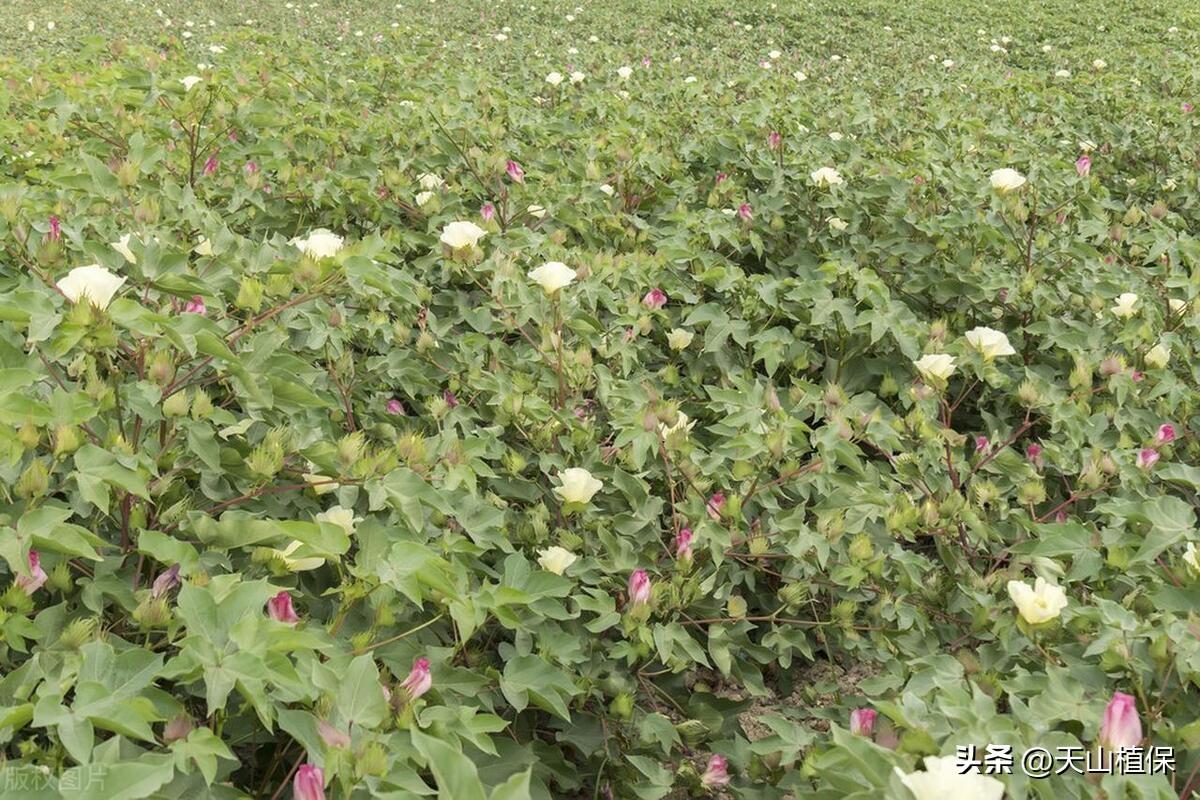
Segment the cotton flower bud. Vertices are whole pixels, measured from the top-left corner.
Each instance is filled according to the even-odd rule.
[[[212,414],[214,410],[214,406],[208,394],[202,389],[196,389],[193,398],[191,406],[191,418],[198,420],[205,419]]]
[[[79,448],[82,443],[83,438],[79,428],[73,425],[62,425],[55,429],[54,438],[54,447],[53,452],[55,456],[62,456],[72,453]]]
[[[365,445],[365,434],[361,431],[356,431],[340,439],[337,446],[337,457],[340,464],[347,470],[357,463],[363,456]]]
[[[291,274],[279,273],[274,273],[269,276],[265,287],[266,294],[273,297],[284,297],[292,293],[294,286],[293,280]]]
[[[162,402],[162,414],[167,417],[181,417],[188,413],[190,406],[190,400],[186,392],[179,391],[172,394]]]
[[[1043,482],[1039,480],[1031,480],[1022,484],[1018,491],[1018,496],[1022,505],[1038,504],[1045,501],[1046,493]]]
[[[790,609],[796,609],[809,598],[809,587],[803,583],[795,582],[782,585],[778,593],[779,599]]]
[[[768,539],[761,531],[759,520],[755,520],[755,524],[751,526],[751,529],[747,541],[748,551],[755,556],[760,556],[769,551],[769,543]]]
[[[389,759],[387,750],[380,742],[372,741],[366,743],[355,756],[354,764],[355,774],[360,780],[367,776],[374,776],[379,777],[386,774],[389,766]]]
[[[507,450],[502,458],[505,468],[514,476],[518,475],[524,471],[528,463],[526,458],[521,454],[514,450]]]
[[[135,609],[131,618],[144,630],[165,627],[171,618],[171,612],[165,598],[157,597],[147,594]]]
[[[153,197],[146,197],[137,205],[134,211],[134,218],[139,222],[147,225],[151,225],[157,222],[160,216],[160,209],[158,201]]]
[[[979,480],[972,483],[972,491],[976,504],[982,507],[995,504],[999,500],[1000,494],[998,488],[992,481],[986,480]]]
[[[878,390],[878,394],[882,397],[892,397],[899,393],[899,385],[891,373],[887,373],[881,381]]]
[[[837,408],[845,404],[847,400],[844,390],[840,386],[835,383],[830,383],[826,385],[823,394],[823,401],[827,408]]]
[[[19,498],[26,500],[37,498],[44,496],[48,490],[50,476],[44,463],[39,459],[34,459],[20,476],[17,481],[14,491]]]
[[[416,346],[417,351],[423,353],[438,347],[438,343],[436,338],[433,333],[427,330],[422,330],[417,337]]]
[[[724,518],[728,520],[736,520],[741,518],[741,499],[735,495],[727,497],[723,512]]]
[[[739,595],[733,595],[728,598],[726,605],[726,611],[728,616],[735,619],[739,619],[746,616],[748,609],[747,601]]]
[[[614,699],[610,705],[610,712],[616,717],[623,720],[627,720],[632,717],[633,707],[633,698],[631,694],[627,692],[620,692]]]
[[[1031,381],[1027,380],[1022,382],[1018,388],[1018,399],[1022,406],[1029,408],[1035,408],[1041,403],[1042,397],[1041,393],[1036,385]]]
[[[930,324],[929,338],[932,342],[939,343],[943,341],[947,335],[948,329],[946,321],[939,318]]]
[[[116,170],[116,177],[119,184],[126,188],[134,186],[137,182],[140,170],[138,164],[125,158],[120,164]]]
[[[36,448],[40,442],[41,437],[38,427],[34,425],[32,421],[27,419],[18,431],[18,439],[24,448],[28,450]]]
[[[830,612],[833,619],[844,625],[852,623],[856,614],[858,605],[855,601],[846,599],[838,602],[831,608]]]
[[[829,513],[818,516],[817,526],[818,530],[824,537],[830,541],[835,541],[840,538],[844,532],[845,526],[844,513],[838,510],[837,512]]]
[[[238,292],[234,304],[240,309],[247,310],[253,313],[257,313],[261,310],[264,300],[265,288],[261,281],[253,277],[243,277],[239,283]]]
[[[705,740],[710,732],[710,728],[701,721],[693,719],[689,719],[677,724],[675,728],[683,741],[690,746],[694,746]]]
[[[65,560],[60,560],[49,574],[47,584],[48,587],[60,593],[65,593],[71,589],[74,584],[68,564]]]
[[[1082,358],[1076,358],[1074,367],[1069,376],[1069,385],[1074,389],[1083,389],[1091,386],[1093,379],[1092,367],[1087,361]]]
[[[165,743],[169,744],[175,741],[186,739],[195,727],[190,717],[186,714],[180,714],[167,722],[164,726],[162,736]]]
[[[925,527],[931,527],[935,526],[940,518],[940,508],[938,503],[932,498],[927,498],[921,506],[920,513],[921,521]]]
[[[1138,206],[1134,205],[1129,208],[1123,216],[1122,221],[1125,225],[1135,226],[1141,222],[1144,218],[1144,214]]]
[[[60,636],[58,643],[65,649],[75,651],[94,638],[97,627],[97,621],[93,618],[79,618],[68,624]]]
[[[790,441],[790,435],[787,429],[781,428],[775,428],[769,432],[766,438],[766,444],[773,457],[777,459],[781,457],[787,448]]]
[[[167,352],[159,351],[152,359],[148,369],[147,373],[151,381],[162,387],[170,383],[174,376],[175,370],[170,356]]]
[[[350,642],[351,648],[356,651],[363,650],[371,646],[373,635],[370,631],[363,631],[351,637]]]
[[[859,563],[870,561],[874,557],[875,551],[870,538],[867,534],[863,533],[855,536],[850,545],[848,551],[851,558],[854,562]]]

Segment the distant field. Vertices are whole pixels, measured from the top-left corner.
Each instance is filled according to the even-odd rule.
[[[0,797],[526,800],[799,800],[1179,799],[1200,796],[1200,369],[1199,3],[823,2],[130,2],[53,4],[4,0],[0,27]]]

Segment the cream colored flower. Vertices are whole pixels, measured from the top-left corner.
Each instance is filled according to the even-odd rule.
[[[313,473],[302,473],[302,477],[311,487],[316,495],[323,495],[335,491],[339,485],[329,476]]]
[[[1137,313],[1135,307],[1140,297],[1136,293],[1128,292],[1118,296],[1116,303],[1111,309],[1112,315],[1122,318],[1127,318]]]
[[[536,204],[531,204],[526,208],[527,213],[536,218],[541,219],[545,217],[547,212],[543,206]]]
[[[685,349],[690,345],[694,338],[694,333],[688,330],[679,328],[675,328],[667,336],[668,343],[671,348],[677,351]]]
[[[282,560],[288,570],[292,572],[307,571],[319,568],[325,563],[325,559],[320,557],[309,557],[293,558],[292,556],[303,544],[298,540],[294,540],[282,550],[274,549],[270,551],[274,556]]]
[[[1001,168],[992,172],[990,176],[990,182],[992,187],[1001,193],[1005,193],[1017,190],[1026,183],[1026,179],[1022,174],[1011,168]]]
[[[945,381],[956,371],[955,358],[947,354],[928,354],[912,362],[926,382],[938,381]]]
[[[1068,603],[1067,597],[1063,589],[1058,585],[1050,583],[1038,576],[1033,587],[1022,581],[1008,581],[1007,588],[1009,595],[1023,619],[1030,624],[1039,624],[1057,618]]]
[[[1081,151],[1085,153],[1093,152],[1097,146],[1095,142],[1091,140],[1086,139],[1078,141],[1078,145]]]
[[[1169,308],[1172,314],[1180,315],[1185,313],[1189,306],[1188,301],[1176,298],[1170,298],[1168,301]]]
[[[110,243],[111,247],[124,257],[127,262],[131,264],[136,264],[137,260],[136,256],[129,247],[130,242],[132,238],[131,234],[127,233],[121,236],[118,241]]]
[[[1160,342],[1155,344],[1146,354],[1145,361],[1148,366],[1159,369],[1166,367],[1170,360],[1170,349]]]
[[[486,235],[486,231],[470,221],[456,221],[448,224],[444,227],[439,241],[454,250],[471,247],[477,244],[479,240]]]
[[[344,247],[344,238],[322,228],[313,230],[304,238],[296,237],[288,242],[306,254],[314,258],[332,257]]]
[[[844,184],[844,180],[835,168],[831,167],[822,167],[811,173],[810,177],[814,184],[822,188],[828,188]]]
[[[581,468],[569,468],[561,471],[558,475],[561,485],[552,489],[564,502],[581,503],[587,503],[604,486],[601,481],[593,477],[588,470]]]
[[[1182,557],[1184,562],[1192,573],[1198,578],[1200,578],[1200,551],[1195,542],[1189,542]]]
[[[553,295],[561,289],[574,281],[577,273],[561,262],[548,262],[528,272],[528,277],[541,286],[547,295]]]
[[[200,235],[197,239],[197,243],[192,251],[198,255],[205,256],[209,256],[213,255],[213,250],[211,242],[207,237]]]
[[[617,69],[617,73],[621,80],[627,80],[631,77],[633,73],[633,69],[628,66],[623,66]]]
[[[848,228],[848,223],[838,217],[834,216],[827,219],[826,221],[830,228],[831,229],[838,232],[843,232]]]
[[[184,85],[185,91],[189,91],[197,84],[203,80],[201,77],[193,75],[181,78],[180,83]]]
[[[433,191],[423,191],[415,194],[415,202],[418,207],[423,207],[431,200],[435,197],[436,193]]]
[[[1102,59],[1097,58],[1093,60],[1092,65],[1095,69],[1100,70],[1104,70],[1107,66],[1107,62]]]
[[[610,197],[614,195],[615,191],[613,187],[609,184],[605,183],[600,186],[599,188],[601,192]]]
[[[1002,332],[986,327],[978,327],[966,333],[965,337],[968,343],[980,351],[984,358],[988,360],[1000,356],[1014,355],[1016,351],[1012,347],[1006,335]]]
[[[564,78],[562,74],[556,71],[555,71],[548,74],[545,79],[545,82],[555,87],[559,86],[563,82]]]
[[[660,434],[665,440],[674,434],[678,434],[681,441],[695,427],[695,421],[690,419],[684,412],[678,410],[675,423],[670,425],[660,422],[658,428]]]
[[[583,72],[575,71],[570,74],[569,79],[572,84],[578,84],[584,81],[586,76]]]
[[[92,305],[100,309],[106,309],[114,296],[127,279],[118,276],[104,268],[95,264],[74,268],[56,284],[59,289],[72,303],[77,303],[82,299],[86,299]]]
[[[341,527],[348,536],[353,535],[356,525],[362,521],[362,517],[356,517],[352,509],[346,508],[339,505],[331,508],[318,514],[314,517],[315,521],[330,523]]]
[[[436,190],[444,185],[444,180],[436,174],[427,172],[418,176],[418,183],[423,190],[430,191]]]
[[[560,546],[553,546],[539,551],[538,563],[544,569],[557,575],[562,575],[578,558],[575,554]]]
[[[957,765],[957,759],[951,756],[941,757],[927,756],[924,760],[925,770],[905,774],[896,768],[901,781],[917,800],[1001,800],[1005,790],[1004,784],[995,778],[974,772],[962,774]]]

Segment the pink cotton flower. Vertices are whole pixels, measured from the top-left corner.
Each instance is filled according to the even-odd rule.
[[[768,145],[771,150],[777,150],[781,147],[782,139],[782,135],[777,131],[772,131],[768,136]]]
[[[1181,105],[1181,109],[1184,114],[1189,114],[1193,112],[1194,108],[1193,104],[1189,102],[1183,102]]]
[[[1126,747],[1136,747],[1142,741],[1143,733],[1134,696],[1115,691],[1104,713],[1097,742],[1103,747],[1111,751],[1117,751]]]
[[[645,307],[652,310],[657,310],[665,306],[668,301],[668,296],[659,288],[656,287],[652,289],[643,297],[642,302]]]
[[[203,176],[210,176],[216,173],[219,167],[219,161],[215,155],[208,157],[203,168]]]
[[[183,313],[195,313],[204,316],[207,312],[206,306],[203,299],[200,295],[194,295],[184,304]]]
[[[405,410],[403,404],[397,398],[392,398],[387,401],[386,406],[386,413],[393,415],[405,415]]]
[[[59,218],[52,214],[49,219],[49,225],[50,227],[48,235],[52,241],[60,241],[62,236],[61,229],[61,224]]]
[[[1176,437],[1176,431],[1172,424],[1167,423],[1160,425],[1157,431],[1155,439],[1156,444],[1160,446],[1174,441]]]
[[[726,503],[726,498],[722,492],[715,492],[709,499],[706,504],[706,509],[711,519],[718,521],[721,519],[722,513]]]
[[[742,203],[738,209],[738,216],[745,221],[750,221],[753,217],[753,213],[751,205],[748,203]]]
[[[351,743],[351,739],[349,735],[339,730],[325,720],[319,720],[317,724],[317,730],[324,743],[331,748],[340,749],[345,749],[350,747]]]
[[[494,217],[496,213],[495,206],[490,202],[486,202],[481,206],[480,213],[484,221],[491,221]]]
[[[873,734],[874,727],[877,714],[876,710],[871,708],[862,708],[851,711],[849,729],[852,734],[870,738]]]
[[[180,564],[175,564],[156,578],[152,585],[151,592],[151,596],[156,598],[163,597],[174,588],[180,585]]]
[[[652,62],[650,58],[647,56],[642,59],[641,63],[644,68],[650,67]]]
[[[1161,457],[1158,452],[1152,448],[1144,448],[1139,451],[1136,460],[1136,464],[1140,469],[1147,470],[1151,469]]]
[[[455,408],[459,405],[459,401],[456,395],[453,391],[446,389],[443,393],[443,398],[451,409]]]
[[[990,443],[987,436],[980,435],[975,438],[975,449],[977,453],[986,452],[990,447]]]
[[[1131,378],[1133,382],[1138,383],[1142,382],[1145,376],[1143,371],[1138,370],[1133,370],[1131,374]]]
[[[429,660],[422,657],[415,660],[409,674],[400,686],[405,691],[410,702],[425,694],[432,686],[432,679]]]
[[[27,595],[31,595],[35,592],[48,580],[48,576],[40,565],[40,557],[38,551],[30,549],[28,556],[28,562],[31,576],[18,575],[15,580],[15,584],[23,590]]]
[[[637,569],[632,572],[628,581],[628,587],[629,601],[631,606],[639,606],[649,603],[651,596],[651,582],[647,573],[644,569]]]
[[[298,767],[293,783],[293,800],[325,800],[326,795],[324,789],[325,778],[323,771],[320,767],[307,763]]]
[[[506,164],[506,173],[511,180],[517,183],[524,184],[524,172],[519,163],[513,160],[509,159]]]
[[[723,182],[728,179],[728,175],[724,172],[717,172],[715,176],[715,183],[719,184]]]
[[[675,548],[675,556],[677,560],[687,562],[693,557],[692,544],[694,536],[690,527],[683,527],[676,535],[674,544]]]
[[[1043,461],[1042,457],[1043,449],[1041,445],[1036,443],[1031,443],[1027,446],[1026,453],[1026,457],[1028,461],[1038,467],[1042,465]]]
[[[721,788],[727,786],[730,782],[730,777],[727,771],[727,762],[725,758],[719,755],[714,754],[709,759],[706,770],[701,776],[701,783],[706,788]]]
[[[1075,163],[1077,174],[1081,177],[1087,177],[1090,175],[1091,163],[1092,163],[1090,157],[1086,155],[1081,155]]]
[[[267,601],[269,616],[276,621],[291,625],[299,623],[300,619],[294,609],[290,594],[286,591],[281,591]]]

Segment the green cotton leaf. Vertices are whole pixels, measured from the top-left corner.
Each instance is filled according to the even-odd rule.
[[[74,456],[76,481],[84,498],[105,513],[109,511],[109,487],[115,487],[145,499],[150,499],[145,480],[137,471],[120,462],[133,460],[132,456],[119,457],[92,444],[86,444],[77,451]]]
[[[1119,519],[1148,525],[1149,529],[1142,544],[1133,557],[1131,563],[1138,563],[1152,561],[1168,548],[1189,536],[1195,527],[1195,511],[1190,504],[1174,496],[1161,496],[1147,500],[1113,499],[1097,505],[1097,512],[1109,514]]]
[[[194,763],[205,779],[205,784],[211,786],[217,776],[218,759],[237,761],[236,757],[229,748],[210,728],[201,726],[191,731],[185,740],[177,741],[170,745],[176,756],[175,766],[182,771],[189,771],[188,762]]]
[[[83,527],[65,522],[72,516],[72,510],[53,506],[44,506],[23,515],[17,525],[18,534],[32,542],[36,549],[59,553],[72,557],[79,557],[97,561],[102,560],[95,548],[107,546],[105,540]]]
[[[502,784],[496,786],[488,796],[488,800],[531,800],[531,793],[530,784],[532,773],[532,767],[523,772],[515,774]]]
[[[103,764],[102,768],[93,766],[93,771],[83,769],[76,779],[70,781],[65,773],[58,790],[62,800],[140,800],[154,796],[161,788],[171,781],[175,773],[175,759],[172,754],[145,753],[138,756],[136,761]]]
[[[378,669],[372,657],[368,653],[354,658],[345,672],[333,706],[342,720],[367,728],[375,728],[387,718],[388,708],[381,689]]]
[[[260,519],[245,511],[234,510],[223,513],[218,521],[201,512],[190,512],[188,516],[190,526],[200,540],[208,545],[224,549],[230,549],[268,542],[281,545],[297,540],[328,557],[340,555],[349,550],[350,540],[344,529],[336,525],[296,520]]]
[[[486,800],[485,790],[479,778],[476,765],[459,750],[418,730],[412,730],[411,734],[413,745],[424,758],[433,774],[438,788],[437,800]]]
[[[665,758],[674,746],[681,744],[678,732],[670,719],[660,713],[652,713],[644,716],[638,723],[638,734],[641,741],[648,744],[657,744]]]
[[[154,530],[143,530],[138,533],[137,545],[138,551],[167,566],[179,563],[181,574],[186,576],[194,572],[199,563],[199,553],[192,544]]]
[[[566,701],[580,693],[569,675],[551,665],[536,655],[529,655],[510,659],[506,664],[500,683],[501,691],[512,706],[518,711],[524,710],[530,703],[565,720],[571,721]]]

